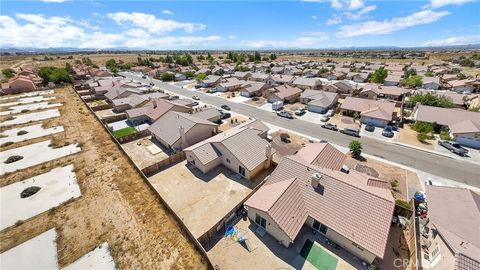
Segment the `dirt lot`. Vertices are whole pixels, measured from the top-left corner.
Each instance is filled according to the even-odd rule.
[[[196,269],[208,267],[205,260],[181,231],[179,226],[139,175],[113,142],[101,125],[87,109],[83,102],[76,96],[70,88],[56,89],[57,101],[65,103],[60,109],[62,116],[45,122],[45,126],[60,125],[65,126],[65,132],[50,136],[56,144],[79,142],[83,150],[78,154],[46,163],[7,175],[0,180],[0,187],[35,175],[44,173],[57,166],[74,163],[77,179],[82,193],[81,197],[35,217],[25,221],[20,225],[8,228],[0,232],[0,252],[7,250],[51,228],[56,228],[58,236],[57,241],[59,266],[64,267],[90,251],[96,246],[105,241],[109,243],[114,261],[119,269],[185,268]],[[15,147],[45,140],[44,138],[16,144],[11,147]]]
[[[267,103],[267,102],[266,98],[262,97],[258,97],[257,96],[258,100],[254,101],[251,99],[248,100],[244,102],[244,103],[252,105],[259,107]]]
[[[279,130],[271,134],[272,139],[271,146],[277,151],[274,155],[273,159],[277,164],[281,161],[284,156],[292,155],[296,153],[300,149],[304,146],[303,145],[309,142],[309,140],[296,134],[292,133],[282,130]],[[280,136],[283,132],[289,135],[289,143],[282,142]]]
[[[223,122],[218,128],[219,131],[222,132],[227,130],[233,127],[237,126],[242,123],[248,120],[248,118],[241,116],[231,116],[233,117],[223,120]]]
[[[407,200],[408,198],[407,181],[419,181],[417,176],[414,172],[391,165],[387,164],[371,158],[358,160],[351,158],[349,154],[345,164],[350,168],[367,174],[374,177],[387,181],[391,181],[398,180],[398,187],[396,187],[393,193],[395,198],[400,199]]]
[[[236,90],[238,91],[231,91],[225,92],[221,94],[220,93],[220,97],[229,99],[230,98],[236,97],[240,95],[240,91]]]
[[[397,136],[395,140],[398,142],[407,144],[425,149],[430,150],[434,150],[434,140],[428,140],[424,143],[418,141],[417,136],[417,132],[411,129],[409,125],[404,125],[404,127],[399,131]]]
[[[286,103],[284,105],[284,110],[285,110],[293,112],[299,108],[307,107],[306,106],[306,105],[299,102],[297,102],[292,104]]]
[[[168,158],[168,156],[163,150],[161,145],[151,140],[151,136],[147,137],[136,140],[123,144],[122,143],[122,147],[136,165],[138,167],[142,169],[152,165],[161,161]],[[146,148],[152,145],[157,146],[160,152],[156,154],[153,154]]]
[[[330,118],[329,122],[333,124],[336,124],[339,129],[344,128],[350,128],[359,129],[360,125],[361,124],[355,123],[354,124],[353,118],[345,116],[343,116],[339,114],[335,114],[334,116]]]
[[[252,181],[237,177],[237,174],[231,171],[223,166],[219,166],[207,174],[204,174],[192,166],[191,168],[187,166],[187,162],[183,161],[149,178],[150,182],[169,205],[182,219],[194,236],[198,238],[212,227],[247,196],[255,186],[259,184],[266,175],[262,174],[257,177]]]

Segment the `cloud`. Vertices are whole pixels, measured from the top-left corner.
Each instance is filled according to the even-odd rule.
[[[405,17],[397,17],[390,19],[382,21],[370,21],[349,25],[342,26],[340,30],[335,36],[343,38],[364,35],[380,35],[392,33],[406,28],[411,27],[418,25],[428,24],[434,22],[447,15],[450,14],[448,11],[442,11],[438,12],[431,10],[423,10],[412,14]]]
[[[61,47],[94,48],[104,49],[107,48],[128,48],[173,49],[181,47],[193,46],[197,47],[208,46],[213,42],[219,41],[223,38],[218,35],[200,36],[186,35],[188,36],[163,36],[164,32],[159,33],[150,31],[143,27],[131,27],[115,33],[98,31],[96,28],[80,27],[85,22],[79,21],[75,21],[68,17],[49,17],[39,14],[28,14],[18,13],[14,17],[6,16],[0,16],[0,47],[34,47],[38,48]]]
[[[173,17],[174,13],[172,11],[168,10],[163,10],[162,13],[168,15],[172,15]]]
[[[370,5],[365,7],[364,7],[359,10],[354,12],[352,11],[347,11],[343,13],[346,17],[352,20],[358,20],[372,11],[373,11],[377,8],[376,7],[375,5]]]
[[[234,39],[237,38],[233,35],[229,35],[228,38],[230,39]]]
[[[476,0],[430,0],[430,7],[433,8],[437,8],[449,5],[461,5],[468,2],[472,2]]]
[[[342,23],[342,21],[341,17],[337,15],[333,15],[331,18],[326,21],[326,25],[336,25]]]
[[[424,46],[441,46],[458,45],[479,44],[480,42],[480,35],[471,35],[469,36],[464,36],[450,37],[445,39],[441,39],[428,41],[423,43]]]
[[[311,17],[314,21],[315,20],[318,18],[316,15],[312,15]]]
[[[242,44],[249,47],[261,49],[259,48],[313,48],[319,46],[323,42],[329,39],[329,37],[326,33],[322,32],[306,32],[303,36],[290,40],[260,40],[246,41],[242,41]]]
[[[140,13],[134,12],[130,13],[122,12],[115,13],[109,13],[107,16],[119,24],[131,24],[137,27],[146,29],[150,32],[155,33],[164,33],[171,32],[177,30],[182,30],[188,33],[192,33],[198,30],[202,30],[206,27],[204,24],[187,22],[180,22],[173,20],[166,20],[158,18],[151,14]]]

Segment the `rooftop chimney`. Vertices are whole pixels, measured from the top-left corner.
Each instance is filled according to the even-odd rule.
[[[181,139],[181,145],[182,143],[181,147],[183,148],[186,147],[186,138],[184,130],[184,127],[180,125],[179,127],[179,131]]]
[[[267,160],[266,159],[265,169],[267,169],[271,166],[272,158],[272,147],[270,143],[267,143],[266,147],[265,148],[265,153]]]
[[[154,109],[157,108],[157,100],[155,99],[153,99],[153,107]]]
[[[319,186],[319,182],[321,178],[321,175],[318,173],[314,173],[311,178],[311,184],[314,189],[315,189]]]

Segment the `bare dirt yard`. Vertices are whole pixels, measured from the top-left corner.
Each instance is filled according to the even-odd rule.
[[[246,101],[244,103],[259,107],[267,103],[267,102],[266,98],[262,97],[257,97],[254,101],[253,98]]]
[[[246,122],[248,119],[247,117],[236,115],[238,116],[233,116],[227,119],[224,119],[223,122],[218,128],[219,131],[222,132],[239,125],[242,123]]]
[[[417,132],[412,129],[409,125],[404,125],[404,127],[399,131],[397,136],[395,140],[398,142],[406,144],[429,150],[434,150],[434,146],[435,141],[433,140],[428,140],[424,143],[420,142],[417,138]]]
[[[54,144],[79,143],[82,149],[80,153],[35,166],[13,173],[7,174],[0,179],[0,186],[4,186],[48,171],[62,165],[73,164],[81,193],[80,197],[27,220],[21,222],[0,232],[0,252],[7,250],[52,228],[56,228],[59,266],[63,267],[78,259],[105,241],[109,244],[113,258],[118,269],[203,269],[208,267],[206,260],[181,230],[179,225],[160,202],[128,160],[114,143],[108,134],[70,87],[55,90],[56,101],[65,104],[60,108],[61,116],[44,122],[45,126],[63,125],[66,131],[49,137]],[[12,148],[45,140],[44,137],[8,146]]]

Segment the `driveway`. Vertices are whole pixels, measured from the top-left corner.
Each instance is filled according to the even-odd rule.
[[[363,123],[360,129],[360,136],[364,136],[369,137],[380,140],[383,140],[389,142],[393,142],[397,136],[398,132],[394,131],[394,136],[391,138],[386,137],[382,135],[383,129],[384,128],[375,127],[375,131],[371,132],[365,130],[365,126]]]

